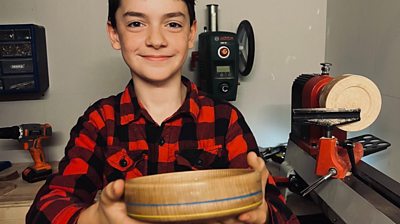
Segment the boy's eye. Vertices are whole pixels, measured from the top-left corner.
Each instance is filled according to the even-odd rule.
[[[183,26],[181,24],[174,22],[170,22],[169,24],[168,22],[168,27],[175,28],[180,28]]]
[[[127,26],[134,27],[141,27],[143,24],[141,22],[135,21],[131,23]]]

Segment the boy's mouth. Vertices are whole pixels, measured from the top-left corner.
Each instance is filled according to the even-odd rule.
[[[165,55],[142,55],[143,58],[150,61],[163,61],[167,60],[173,56]]]

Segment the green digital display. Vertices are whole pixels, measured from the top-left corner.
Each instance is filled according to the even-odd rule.
[[[216,69],[217,69],[217,73],[230,73],[230,66],[217,66]]]

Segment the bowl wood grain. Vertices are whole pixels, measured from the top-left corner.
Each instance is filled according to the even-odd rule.
[[[260,173],[249,169],[219,169],[217,170],[207,170],[179,172],[146,176],[127,180],[125,186],[125,202],[127,206],[128,215],[139,220],[151,222],[165,222],[188,221],[208,219],[236,215],[252,209],[258,206],[262,203],[263,197]]]

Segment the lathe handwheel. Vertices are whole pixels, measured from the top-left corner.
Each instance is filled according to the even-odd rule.
[[[254,33],[251,25],[249,21],[245,20],[244,20],[239,24],[236,34],[237,32],[237,38],[239,46],[239,73],[244,76],[248,75],[252,69],[253,63],[254,63],[255,49],[255,44]]]

